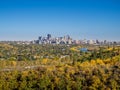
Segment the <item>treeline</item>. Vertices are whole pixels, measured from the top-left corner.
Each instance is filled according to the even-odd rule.
[[[118,46],[93,46],[65,45],[28,45],[8,44],[0,44],[0,90],[120,90],[120,74],[119,76],[120,70],[120,47]],[[78,49],[84,47],[88,49],[88,51],[87,52],[83,52]]]
[[[60,64],[48,65],[46,63],[44,67],[40,66],[34,69],[25,70],[21,71],[15,71],[17,70],[11,71],[1,71],[0,78],[0,90],[120,90],[120,57],[116,56],[118,57],[114,57],[111,61],[111,59],[103,60],[98,59],[96,60],[86,61],[83,63],[75,63],[74,65],[69,63],[70,64]]]
[[[46,58],[50,59],[54,59],[64,57],[67,59],[74,60],[78,61],[83,62],[87,60],[98,59],[98,58],[103,59],[111,58],[120,54],[120,47],[114,46],[101,46],[103,47],[98,46],[80,45],[82,46],[78,45],[39,45],[35,44],[25,45],[19,44],[21,45],[17,44],[0,44],[0,60],[7,60],[18,61],[35,60],[41,60]],[[85,47],[89,50],[86,52],[79,51],[81,50],[79,49],[83,47]],[[71,50],[72,47],[76,47],[76,50]],[[92,47],[92,51],[91,49]]]
[[[72,46],[62,45],[40,45],[34,44],[36,45],[31,44],[29,45],[25,45],[19,44],[21,45],[17,44],[0,44],[0,60],[15,60],[19,61],[32,60],[36,60],[46,58],[53,58],[60,57],[62,55],[67,55],[72,52],[70,50],[69,48]]]

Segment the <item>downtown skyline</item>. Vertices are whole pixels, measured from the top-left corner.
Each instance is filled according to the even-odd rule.
[[[8,1],[10,0],[3,0],[5,1],[0,1],[0,40],[35,40],[39,35],[43,35],[44,36],[48,33],[49,33],[56,37],[58,36],[69,35],[74,39],[94,39],[105,40],[109,40],[114,41],[112,40],[120,41],[120,34],[119,36],[120,30],[120,1],[116,0],[99,0],[95,1],[91,0],[78,0],[50,0],[52,1],[47,0],[41,1],[43,0],[38,1],[28,0],[14,0]]]

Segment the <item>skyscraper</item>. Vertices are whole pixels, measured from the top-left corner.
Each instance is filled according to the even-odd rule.
[[[42,36],[39,36],[38,39],[40,42],[42,38]]]
[[[47,39],[50,40],[51,36],[51,34],[47,34]]]

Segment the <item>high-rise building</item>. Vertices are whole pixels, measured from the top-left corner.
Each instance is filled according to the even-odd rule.
[[[100,43],[99,40],[96,40],[96,44],[99,44]]]
[[[64,36],[65,41],[66,40],[69,40],[71,38],[69,37],[71,36],[68,35]]]
[[[37,41],[36,42],[36,43],[41,44],[72,44],[72,37],[71,39],[69,35],[67,35],[63,37],[58,37],[52,38],[51,34],[47,34],[47,37],[45,37],[39,36]]]
[[[47,39],[50,40],[51,36],[51,34],[47,34]]]
[[[40,42],[42,38],[42,36],[39,36],[38,39]]]

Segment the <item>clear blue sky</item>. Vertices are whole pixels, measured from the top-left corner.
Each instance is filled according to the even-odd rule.
[[[48,32],[54,36],[62,36],[68,34],[74,38],[75,39],[85,39],[83,38],[90,39],[97,39],[104,40],[102,39],[113,40],[119,40],[120,42],[120,0],[0,0],[0,40],[32,40],[37,39],[37,37],[41,35],[45,36]]]

